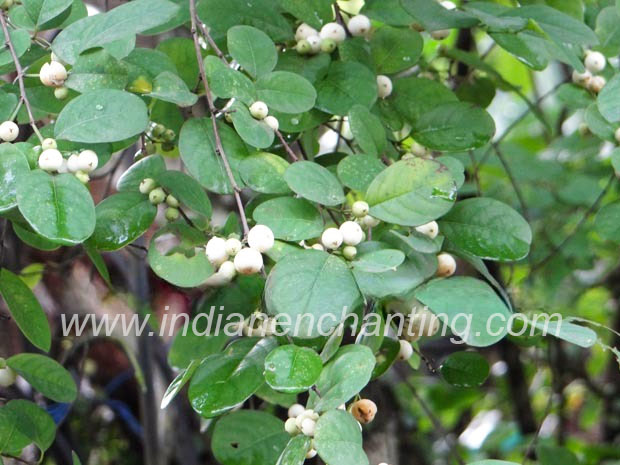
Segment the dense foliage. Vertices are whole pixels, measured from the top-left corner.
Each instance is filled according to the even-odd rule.
[[[620,241],[620,202],[615,169],[620,170],[620,72],[620,4],[610,0],[437,1],[428,0],[133,0],[89,15],[82,0],[2,0],[0,71],[8,76],[0,91],[0,248],[0,291],[7,313],[0,326],[17,325],[24,343],[0,346],[0,455],[9,460],[79,463],[137,463],[203,463],[211,457],[223,465],[301,465],[305,460],[331,465],[464,463],[480,465],[620,463],[620,406],[618,245]],[[97,319],[123,306],[146,322],[151,334],[62,334],[59,319],[63,307],[74,308],[91,299]],[[178,300],[191,330],[177,332],[161,357],[171,323],[158,298]],[[77,439],[99,401],[127,431],[104,426]],[[119,354],[136,384],[133,402],[111,395],[125,380],[115,364]],[[176,451],[166,456],[162,436],[174,437]],[[212,330],[212,321],[227,321],[233,334]],[[140,439],[142,447],[114,441],[126,435]],[[562,317],[545,327],[543,313]],[[91,271],[74,276],[79,263]]]

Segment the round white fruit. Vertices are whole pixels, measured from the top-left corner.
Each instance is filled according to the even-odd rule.
[[[306,459],[310,459],[314,458],[317,454],[317,450],[313,448],[312,448],[307,452],[306,457]]]
[[[313,35],[306,38],[306,42],[307,41],[311,48],[311,53],[315,54],[320,52],[321,50],[321,44],[322,40],[318,34],[317,35]]]
[[[598,94],[604,87],[606,84],[606,80],[604,77],[600,76],[594,76],[589,80],[587,85],[589,90],[593,92]]]
[[[352,17],[347,25],[350,32],[353,36],[364,36],[369,32],[371,28],[371,24],[370,19],[366,16],[361,14]]]
[[[377,85],[378,96],[383,99],[388,98],[391,94],[393,89],[393,85],[391,80],[388,76],[382,75],[378,75],[376,79]]]
[[[588,81],[592,78],[592,73],[586,69],[583,73],[581,73],[576,70],[575,69],[572,73],[572,79],[573,83],[580,85],[587,85]]]
[[[139,190],[141,194],[146,194],[150,193],[153,189],[157,187],[157,185],[154,179],[150,178],[146,178],[141,181],[141,182],[139,186]],[[76,155],[72,155],[73,158]],[[76,164],[77,162],[77,156],[76,158]]]
[[[226,253],[230,256],[234,256],[242,249],[242,245],[239,239],[235,238],[228,238],[225,243],[225,247]]]
[[[264,123],[274,131],[277,131],[279,128],[279,122],[277,118],[271,115],[269,115],[264,118]]]
[[[63,162],[63,158],[61,152],[56,149],[48,149],[43,151],[39,157],[38,164],[41,169],[49,172],[56,171],[61,167]]]
[[[40,80],[45,86],[50,87],[54,85],[50,73],[50,64],[48,63],[44,63],[40,70],[39,75]]]
[[[406,336],[413,336],[413,340],[416,340],[423,336],[432,337],[440,330],[440,320],[436,315],[426,308],[422,308],[417,310],[408,317],[407,326],[405,329],[407,332]]]
[[[366,216],[368,214],[369,210],[369,204],[364,201],[357,201],[353,203],[352,207],[352,211],[353,215],[357,218],[362,218]]]
[[[347,260],[354,260],[357,254],[357,248],[354,246],[345,246],[342,251],[343,255]]]
[[[413,353],[413,349],[410,342],[409,342],[405,340],[399,340],[400,347],[398,355],[398,359],[403,360],[408,360],[412,357]]]
[[[73,154],[68,158],[67,165],[68,171],[72,173],[77,173],[75,172],[80,171],[80,165],[79,158],[77,154]],[[142,192],[144,193],[148,193],[156,186],[154,186],[147,192]]]
[[[5,387],[9,387],[15,382],[17,375],[15,371],[6,365],[4,368],[0,369],[0,386]]]
[[[450,35],[451,31],[450,29],[444,29],[440,30],[437,30],[430,32],[431,37],[435,40],[443,40],[447,38]]]
[[[445,9],[452,10],[456,8],[456,4],[449,0],[445,0],[440,2],[441,6],[445,8]]]
[[[456,269],[456,262],[453,256],[447,253],[442,253],[437,256],[438,264],[437,271],[437,275],[441,277],[447,277],[451,276],[455,273]]]
[[[221,276],[229,281],[231,281],[236,275],[236,270],[235,266],[233,262],[228,260],[224,262],[220,265],[220,266],[217,273],[221,275]]]
[[[325,249],[323,245],[319,243],[316,243],[311,246],[312,249],[317,250],[324,251]]]
[[[291,418],[296,418],[305,412],[305,408],[300,404],[296,403],[296,404],[291,405],[288,410],[288,417]]]
[[[95,170],[98,166],[98,156],[94,151],[90,150],[84,150],[78,154],[78,161],[80,168],[78,168],[82,171],[89,173]]]
[[[330,39],[338,43],[343,42],[346,38],[346,34],[345,30],[341,25],[336,22],[331,22],[325,24],[322,28],[319,35],[323,39]]]
[[[620,143],[620,127],[616,129],[614,134],[615,136],[616,141],[619,143]]]
[[[309,37],[318,35],[318,31],[307,24],[303,23],[297,27],[295,35],[295,40],[298,41],[305,40]]]
[[[592,73],[596,73],[601,72],[605,68],[606,64],[606,60],[605,56],[601,53],[596,51],[591,51],[586,54],[584,62],[586,69]]]
[[[263,261],[261,253],[252,248],[244,248],[234,257],[234,264],[238,273],[246,275],[258,273],[263,266]]]
[[[68,160],[64,158],[63,158],[61,166],[58,168],[57,172],[60,174],[64,174],[69,172],[68,165]]]
[[[375,227],[379,225],[380,221],[370,215],[367,215],[362,218],[361,219],[362,225],[366,226],[367,227]]]
[[[355,246],[359,244],[363,239],[364,234],[362,229],[359,224],[353,221],[347,221],[341,224],[339,229],[342,234],[344,244],[351,246]]]
[[[271,229],[264,225],[256,225],[249,231],[248,236],[248,243],[249,247],[256,250],[261,253],[264,253],[268,251],[273,247],[274,243],[274,235]]]
[[[343,241],[343,234],[339,229],[335,228],[327,228],[323,233],[321,237],[321,241],[323,245],[326,249],[335,249],[339,248]]]
[[[228,255],[226,251],[226,241],[222,238],[213,236],[207,243],[205,248],[207,257],[210,262],[211,263],[216,266],[220,265],[228,259]]]
[[[264,102],[260,101],[255,101],[249,108],[250,113],[255,119],[262,120],[268,115],[268,107]]]
[[[51,81],[54,86],[59,86],[63,85],[65,80],[66,80],[68,75],[65,67],[62,63],[55,61],[51,61],[47,70],[49,77]]]
[[[312,437],[314,436],[316,429],[316,421],[310,418],[306,418],[302,421],[301,425],[301,429],[300,427],[302,433],[307,436]]]
[[[286,432],[290,434],[291,435],[295,435],[299,433],[299,429],[297,428],[296,423],[294,418],[288,418],[285,423],[284,427]]]
[[[19,133],[19,128],[17,124],[12,121],[4,121],[0,126],[0,137],[3,141],[8,142],[12,142],[18,137]]]
[[[57,144],[54,138],[47,138],[45,139],[44,139],[41,145],[41,146],[43,150],[50,149],[55,149],[57,148]],[[0,132],[2,128],[0,124]]]
[[[431,221],[431,222],[415,227],[416,231],[427,236],[432,239],[436,238],[439,232],[439,228],[437,222],[435,221]]]

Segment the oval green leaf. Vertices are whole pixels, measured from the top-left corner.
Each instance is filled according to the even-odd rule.
[[[337,178],[326,168],[314,162],[308,161],[300,161],[289,166],[284,174],[284,178],[290,188],[299,195],[309,200],[328,206],[335,206],[343,203],[345,199],[343,190],[341,185]]]
[[[27,353],[23,353],[13,356],[7,360],[7,365],[17,372],[21,376],[32,385],[32,387],[48,398],[57,402],[73,402],[77,396],[77,388],[75,383],[69,372],[61,365],[57,362],[49,357],[37,354]]]
[[[313,350],[309,348],[292,345],[285,345],[277,348],[270,353],[265,360],[265,379],[271,388],[277,391],[289,393],[299,393],[307,390],[317,381],[322,369],[322,362],[318,354]]]
[[[276,238],[288,241],[298,241],[317,237],[322,233],[324,226],[323,218],[317,208],[311,203],[304,199],[289,197],[281,197],[268,200],[262,203],[254,210],[253,215],[254,220],[259,224],[263,224],[271,228]]]

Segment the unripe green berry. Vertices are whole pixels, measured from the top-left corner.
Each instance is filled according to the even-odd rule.
[[[63,100],[67,98],[69,94],[69,92],[68,88],[67,88],[63,86],[55,88],[54,93],[55,98],[59,100]]]
[[[144,148],[145,152],[147,155],[151,155],[155,153],[156,152],[156,148],[154,143],[150,141],[148,141],[147,143],[146,141]]]
[[[166,198],[166,202],[169,207],[171,207],[175,208],[179,206],[179,201],[172,195],[168,195]]]
[[[12,0],[3,0],[1,4],[0,3],[0,8],[4,9],[8,9],[13,5],[14,1]]]
[[[344,257],[348,260],[354,260],[357,254],[357,248],[354,246],[345,246],[342,251]]]
[[[326,53],[332,53],[337,47],[337,45],[335,41],[331,39],[323,39],[321,42],[321,50]]]
[[[157,187],[156,181],[154,179],[150,178],[144,178],[146,179],[142,180],[139,186],[139,191],[143,194],[148,194],[154,189]]]
[[[310,44],[307,40],[303,39],[298,42],[295,47],[297,52],[302,55],[308,54],[311,52],[312,48]]]
[[[170,142],[174,141],[176,137],[176,132],[171,129],[167,129],[163,134],[163,138],[166,142]]]
[[[89,174],[82,171],[79,171],[75,173],[75,177],[81,182],[84,184],[87,184],[90,180]]]
[[[180,213],[178,209],[173,207],[170,207],[166,209],[165,214],[166,219],[171,222],[177,220],[179,217]]]
[[[165,126],[161,124],[157,124],[153,127],[152,132],[153,137],[158,138],[163,136],[166,130]]]
[[[154,205],[158,205],[164,202],[166,197],[166,193],[162,189],[158,187],[150,191],[149,196],[149,201]]]
[[[173,143],[169,142],[163,142],[161,146],[163,151],[168,152],[174,150],[175,146]]]
[[[51,138],[47,138],[43,140],[42,145],[41,145],[43,150],[52,149],[57,149],[57,144],[55,140]]]

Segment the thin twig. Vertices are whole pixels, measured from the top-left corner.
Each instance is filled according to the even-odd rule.
[[[529,211],[522,192],[520,187],[517,182],[517,181],[512,172],[512,170],[504,157],[502,152],[496,144],[494,145],[495,152],[503,167],[512,185],[517,197],[521,207],[523,215],[525,219],[528,223],[530,222]]]
[[[24,72],[13,45],[8,28],[4,11],[0,11],[0,21],[7,45],[10,51],[17,73],[21,97],[26,107],[29,118],[30,125],[41,143],[43,142],[43,138],[36,125],[31,106],[27,97],[23,77]]]
[[[236,182],[227,157],[222,144],[215,115],[217,111],[214,104],[207,79],[197,32],[197,23],[199,22],[196,9],[196,0],[190,0],[191,29],[201,78],[205,89],[205,95],[210,113],[210,118],[212,122],[216,149],[217,153],[221,158],[228,178],[231,185],[242,223],[245,237],[248,235],[249,229],[242,200],[240,194],[241,190]]]
[[[296,154],[295,154],[278,129],[276,129],[275,132],[278,138],[284,147],[287,153],[290,157],[293,162],[297,162],[299,159]]]
[[[196,22],[198,28],[209,44],[213,49],[218,57],[227,65],[229,64],[225,56],[221,50],[217,45],[211,36],[209,32],[203,23],[198,19]]]

